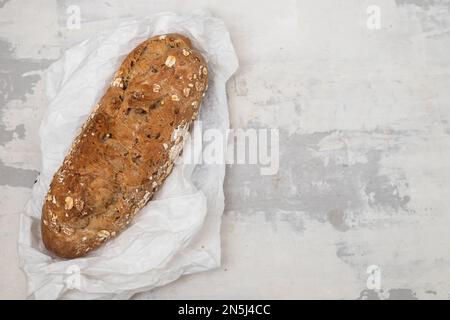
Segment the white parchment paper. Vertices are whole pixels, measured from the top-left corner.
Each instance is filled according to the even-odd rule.
[[[194,46],[204,54],[208,62],[210,74],[209,90],[203,102],[200,117],[203,129],[216,128],[225,133],[229,125],[229,119],[225,83],[238,67],[238,61],[227,30],[221,20],[203,12],[187,16],[164,13],[137,20],[121,20],[113,30],[103,30],[95,37],[88,39],[66,51],[62,58],[53,64],[47,72],[47,93],[50,103],[42,121],[40,133],[42,156],[42,170],[32,192],[32,196],[21,217],[19,244],[20,263],[27,276],[29,297],[40,299],[74,298],[87,299],[110,298],[130,298],[133,294],[160,286],[175,280],[182,275],[208,270],[220,266],[220,226],[224,205],[223,185],[225,164],[209,165],[178,164],[154,199],[142,209],[128,229],[100,249],[82,258],[67,260],[52,257],[42,245],[40,231],[40,219],[43,200],[53,175],[61,164],[75,136],[112,79],[113,74],[127,54],[139,43],[154,35],[175,32],[186,34],[193,40]],[[192,145],[188,143],[182,155],[188,154]]]

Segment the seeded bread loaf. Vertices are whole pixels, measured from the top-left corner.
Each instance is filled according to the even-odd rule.
[[[82,128],[59,170],[55,173],[42,209],[41,227],[43,242],[48,250],[63,258],[74,258],[82,256],[118,235],[130,222],[138,211],[149,201],[170,173],[183,145],[183,141],[199,111],[201,99],[207,89],[208,77],[207,65],[201,54],[192,49],[191,41],[187,37],[177,34],[168,34],[151,38],[139,45],[126,57],[103,96]]]

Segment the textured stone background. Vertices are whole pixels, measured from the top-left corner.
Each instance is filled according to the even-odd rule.
[[[39,170],[38,126],[47,103],[42,73],[67,48],[105,26],[115,24],[114,18],[150,14],[167,10],[188,13],[195,9],[206,8],[224,20],[229,28],[240,60],[240,69],[230,82],[228,90],[233,128],[280,128],[280,170],[276,176],[261,176],[256,165],[235,165],[228,167],[226,182],[226,209],[222,225],[223,252],[221,269],[185,277],[170,285],[138,296],[138,298],[294,298],[385,299],[390,298],[429,299],[450,297],[450,160],[450,0],[418,0],[218,1],[62,1],[50,0],[34,1],[2,0],[0,7],[0,298],[22,298],[26,296],[25,279],[18,267],[16,251],[18,218]],[[73,4],[81,6],[82,29],[70,30],[66,27],[67,7]],[[381,30],[370,30],[366,27],[367,7],[373,4],[381,8]],[[381,290],[367,289],[367,267],[377,264],[381,271]]]

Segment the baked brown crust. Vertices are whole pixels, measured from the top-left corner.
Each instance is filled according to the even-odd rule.
[[[137,212],[149,201],[171,171],[175,161],[182,149],[183,139],[198,114],[202,97],[207,89],[208,77],[207,65],[201,54],[192,49],[191,41],[187,37],[177,34],[168,34],[150,38],[139,45],[126,57],[106,92],[84,125],[59,170],[55,173],[43,205],[41,223],[42,239],[48,250],[63,258],[74,258],[83,256],[117,235],[126,227]]]

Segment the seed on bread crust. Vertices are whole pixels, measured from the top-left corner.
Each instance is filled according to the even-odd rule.
[[[71,210],[73,206],[74,202],[72,197],[68,196],[65,199],[65,209],[67,210]]]
[[[166,60],[165,63],[166,66],[170,68],[174,66],[176,62],[176,58],[174,56],[170,55],[169,55]]]
[[[100,230],[97,234],[98,238],[102,241],[108,239],[106,238],[110,237],[110,232],[106,230]]]

